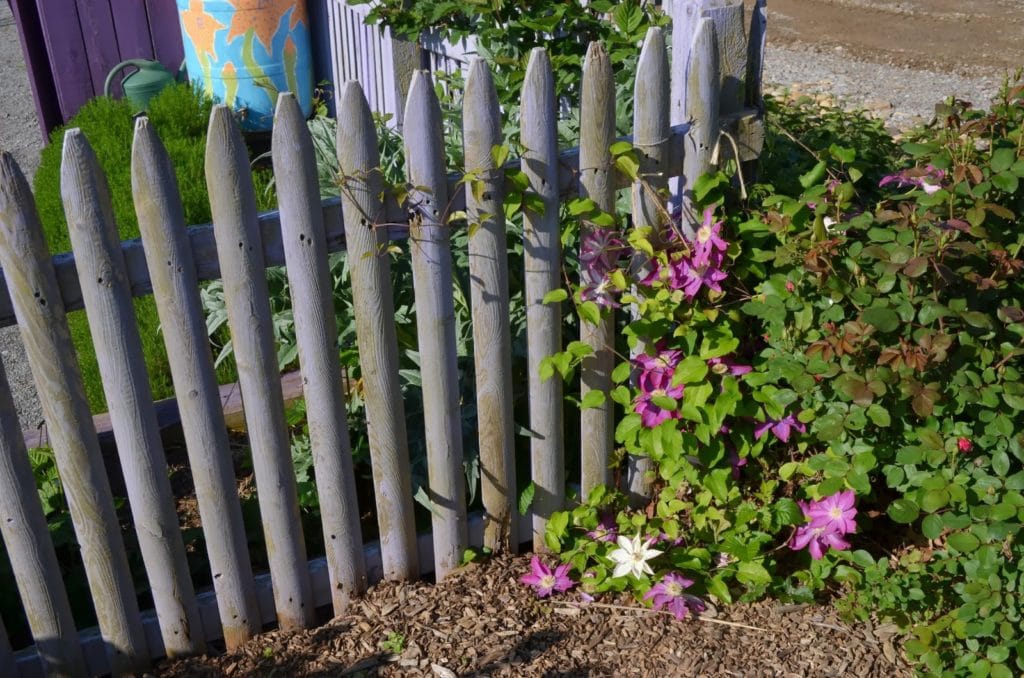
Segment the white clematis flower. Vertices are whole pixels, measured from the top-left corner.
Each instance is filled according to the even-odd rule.
[[[639,532],[632,540],[622,535],[617,538],[618,548],[612,551],[608,556],[617,563],[613,572],[613,577],[620,577],[632,573],[637,579],[645,573],[653,575],[653,572],[647,562],[663,552],[659,550],[650,549],[654,539],[642,540]]]

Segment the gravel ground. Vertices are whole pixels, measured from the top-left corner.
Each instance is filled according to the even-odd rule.
[[[893,132],[932,118],[935,104],[951,94],[984,107],[996,92],[1004,71],[1016,63],[1024,67],[1024,42],[1013,37],[1024,22],[1024,13],[1017,0],[976,0],[972,14],[959,14],[955,0],[905,0],[880,4],[872,0],[769,0],[769,43],[766,61],[766,80],[777,85],[770,90],[830,95],[847,108],[862,108],[886,121]],[[7,4],[0,1],[0,147],[11,151],[29,176],[35,171],[42,143],[35,116],[17,32]],[[35,428],[42,418],[17,328],[0,329],[0,353],[7,371],[22,428]]]

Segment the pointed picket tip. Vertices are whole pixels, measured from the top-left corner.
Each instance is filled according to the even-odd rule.
[[[379,166],[379,152],[375,127],[370,109],[361,85],[355,81],[348,81],[343,85],[337,101],[337,119],[345,123],[336,125],[336,142],[339,165],[342,175],[369,171]]]
[[[476,106],[484,106],[489,107],[497,104],[497,95],[491,71],[484,59],[480,57],[473,57],[470,62],[465,84],[464,101],[473,101]],[[463,104],[465,109],[470,108],[467,102]]]
[[[0,150],[0,217],[8,216],[7,211],[11,205],[22,205],[35,204],[27,201],[32,199],[31,189],[25,176],[13,155],[9,151]]]
[[[407,140],[418,134],[429,132],[436,116],[438,126],[440,122],[439,103],[434,89],[432,80],[429,72],[424,70],[418,70],[413,73],[407,98],[403,126],[404,135]]]
[[[281,92],[278,96],[275,108],[274,119],[274,126],[276,130],[278,124],[284,123],[294,125],[296,121],[304,123],[305,117],[302,113],[296,98],[292,92]]]
[[[208,172],[211,165],[220,165],[229,158],[227,151],[234,151],[236,146],[243,143],[240,131],[234,119],[233,113],[229,107],[223,104],[216,104],[211,111],[208,128],[206,154],[205,159]]]
[[[540,47],[536,47],[531,50],[525,76],[525,82],[529,83],[534,81],[538,78],[551,78],[551,64],[547,49]]]
[[[165,151],[165,147],[147,116],[139,116],[134,122],[132,156],[133,163],[143,158],[158,155]]]
[[[589,43],[583,66],[584,79],[588,72],[596,71],[599,78],[605,70],[611,73],[611,63],[606,49],[601,41],[593,41]]]
[[[337,101],[337,114],[339,120],[344,119],[352,120],[353,117],[358,118],[357,123],[361,123],[364,118],[372,120],[369,107],[362,87],[358,81],[347,81],[342,86]],[[357,127],[362,125],[356,123]],[[343,126],[339,125],[339,129]]]
[[[643,43],[637,65],[637,79],[641,79],[641,74],[648,72],[659,67],[667,68],[665,40],[662,28],[653,25],[648,30]]]
[[[501,119],[496,90],[491,72],[483,58],[474,57],[471,61],[466,81],[463,101],[464,147],[464,161],[468,172],[493,168],[492,147],[502,143],[501,132]]]

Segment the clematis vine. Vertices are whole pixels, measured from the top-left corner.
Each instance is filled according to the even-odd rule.
[[[575,584],[567,574],[571,567],[570,564],[559,565],[553,571],[536,556],[532,556],[531,565],[531,572],[521,577],[519,582],[533,587],[538,597],[543,598],[549,596],[554,592],[563,592],[572,588]]]
[[[817,501],[798,503],[805,517],[808,522],[797,529],[788,546],[793,550],[800,550],[806,548],[814,560],[820,560],[828,549],[845,550],[850,548],[850,544],[842,537],[856,530],[855,516],[856,512],[854,505],[855,497],[852,489],[834,494]]]
[[[705,606],[699,598],[685,593],[685,589],[693,585],[693,581],[675,573],[668,573],[643,596],[644,600],[651,601],[655,610],[665,609],[673,614],[677,620],[682,620],[690,611],[699,612],[704,610]]]

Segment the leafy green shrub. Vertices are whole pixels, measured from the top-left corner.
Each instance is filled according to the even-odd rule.
[[[624,410],[615,435],[625,452],[653,460],[652,495],[647,506],[630,506],[620,491],[600,486],[575,508],[550,518],[545,541],[569,566],[585,595],[627,590],[678,615],[702,609],[697,594],[728,602],[771,595],[807,601],[837,593],[840,608],[853,617],[890,619],[908,634],[904,654],[924,671],[1009,677],[1024,669],[1024,572],[1020,537],[1024,516],[1024,278],[1024,221],[1024,84],[1006,88],[988,114],[953,101],[943,124],[916,130],[901,147],[898,166],[888,164],[892,147],[865,144],[872,131],[857,123],[833,125],[821,135],[812,121],[835,119],[834,111],[804,117],[799,108],[780,111],[798,134],[787,134],[793,148],[803,148],[802,173],[766,171],[755,202],[740,202],[723,172],[701,178],[694,191],[710,211],[692,243],[672,234],[658,242],[644,224],[604,233],[585,263],[604,283],[575,290],[580,318],[594,318],[610,305],[633,305],[638,315],[622,328],[635,357],[616,368],[611,398]],[[569,585],[567,571],[549,572],[539,561],[524,580],[544,595]],[[541,369],[567,376],[588,351],[572,343]],[[585,220],[609,222],[583,199],[570,207]]]
[[[70,251],[71,244],[60,195],[60,166],[65,129],[80,128],[92,146],[108,180],[115,219],[122,239],[137,238],[139,234],[131,193],[131,146],[134,126],[132,108],[128,102],[100,97],[89,102],[71,119],[66,127],[55,130],[43,154],[34,181],[35,198],[50,251],[55,254]],[[151,101],[148,115],[166,147],[175,168],[187,223],[191,225],[210,223],[210,213],[204,170],[206,130],[213,103],[187,85],[179,84],[165,89]],[[166,355],[160,335],[158,317],[152,296],[135,299],[135,309],[154,398],[169,397],[173,392]],[[76,312],[68,317],[73,341],[78,353],[87,395],[92,411],[105,411],[106,405],[86,316]],[[275,197],[263,188],[269,181],[269,173],[262,171],[254,173],[260,209],[271,209]],[[230,379],[230,370],[222,370],[221,379]]]

